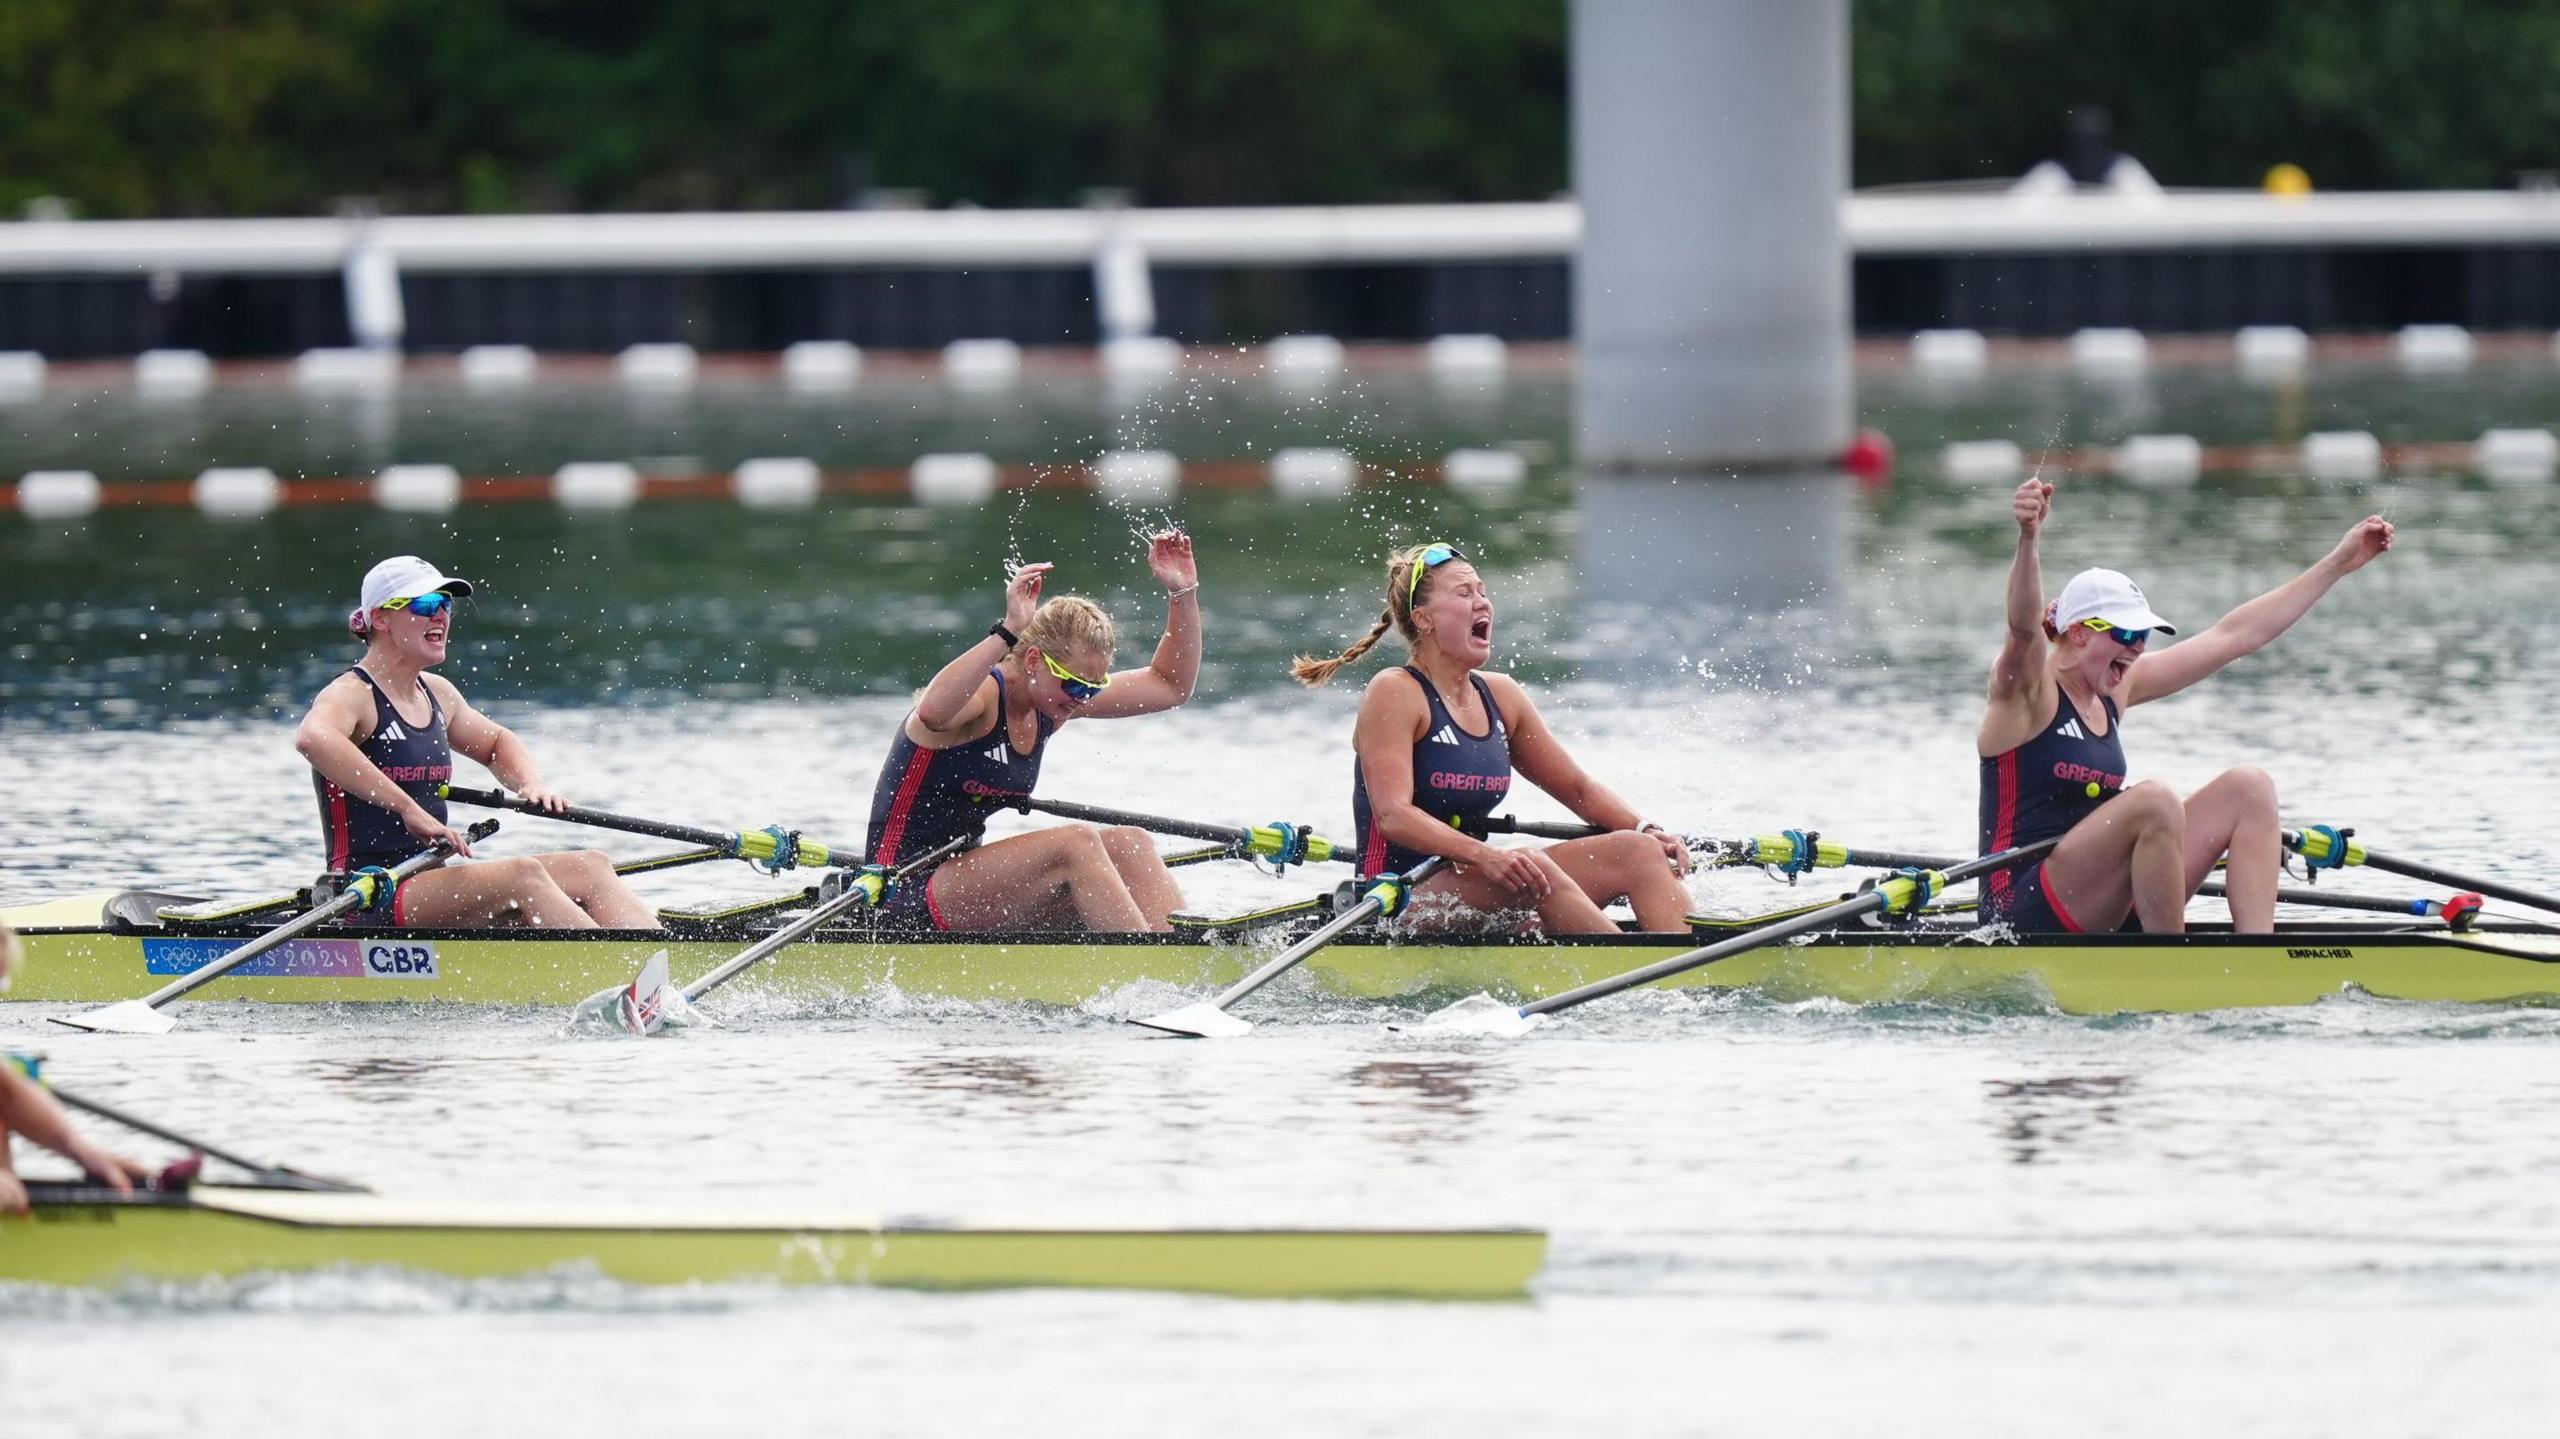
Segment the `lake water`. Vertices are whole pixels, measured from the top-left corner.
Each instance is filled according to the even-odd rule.
[[[1539,1223],[1556,1235],[1535,1299],[1514,1305],[1262,1303],[1133,1295],[632,1290],[574,1275],[470,1285],[367,1273],[77,1294],[0,1287],[0,1389],[23,1432],[266,1434],[363,1414],[380,1433],[708,1432],[1757,1433],[2547,1433],[2560,1386],[2543,1354],[2560,1318],[2560,1008],[2441,1008],[2344,997],[2303,1010],[2131,1019],[1638,992],[1511,1043],[1390,1033],[1417,1006],[1344,1004],[1287,981],[1255,999],[1259,1033],[1216,1046],[1141,1039],[1116,1019],[1180,997],[1134,989],[1067,1009],[922,1001],[887,990],[799,1008],[750,1004],[733,1027],[640,1045],[568,1034],[554,1013],[191,1008],[177,1036],[75,1037],[0,1005],[0,1041],[44,1047],[65,1086],[398,1195],[820,1202],[868,1210],[1217,1221]],[[1610,483],[1570,472],[1568,379],[1536,372],[1475,392],[1379,373],[1309,396],[1226,375],[1134,398],[1072,376],[987,395],[894,378],[833,399],[737,379],[650,401],[574,382],[498,398],[428,385],[358,402],[244,385],[179,408],[64,385],[7,412],[0,471],[72,464],[111,480],[180,478],[216,462],[326,477],[418,460],[494,475],[618,457],[713,470],[762,453],[874,466],[941,449],[1058,463],[1133,444],[1226,461],[1317,443],[1402,467],[1462,446],[1512,444],[1532,461],[1524,487],[1485,497],[1398,479],[1325,503],[1221,489],[1141,513],[1042,488],[967,511],[853,500],[780,515],[705,500],[593,515],[515,504],[424,517],[313,507],[242,522],[119,510],[68,526],[0,516],[0,902],[129,885],[247,894],[306,881],[317,851],[291,720],[352,652],[338,621],[372,559],[410,549],[487,585],[460,623],[451,675],[583,803],[697,823],[855,836],[904,696],[997,613],[1003,558],[1049,559],[1121,615],[1130,662],[1160,622],[1139,534],[1176,517],[1198,536],[1211,655],[1198,702],[1173,716],[1064,732],[1043,792],[1223,822],[1296,819],[1346,833],[1351,685],[1303,694],[1284,662],[1365,629],[1388,545],[1447,537],[1481,557],[1501,611],[1495,645],[1588,766],[1662,819],[1714,834],[1810,825],[1857,845],[1962,852],[1973,840],[1972,721],[1997,630],[2008,486],[1946,483],[1927,463],[1945,439],[2008,437],[2034,451],[2182,430],[2216,443],[2286,443],[2322,428],[2432,441],[2560,420],[2560,368],[2535,359],[2432,378],[2340,365],[2273,389],[2205,365],[2115,384],[2023,367],[1950,391],[1886,367],[1861,373],[1860,415],[1903,446],[1904,476],[1876,495],[1825,477]],[[2560,761],[2540,700],[2560,679],[2554,489],[2410,472],[2355,486],[2269,472],[2161,492],[2069,479],[2046,548],[2050,583],[2084,563],[2127,568],[2170,617],[2195,625],[2299,570],[2365,512],[2389,513],[2402,542],[2269,652],[2131,722],[2134,772],[2192,785],[2238,762],[2273,771],[2290,821],[2353,824],[2378,847],[2543,885],[2560,844],[2544,781]],[[1184,871],[1196,908],[1241,907],[1309,886],[1236,867]],[[664,846],[517,818],[490,849]],[[670,901],[771,886],[726,864],[653,879]],[[1756,873],[1700,879],[1701,905],[1741,911],[1785,897]]]

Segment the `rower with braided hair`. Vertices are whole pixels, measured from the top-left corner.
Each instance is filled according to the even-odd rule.
[[[1643,931],[1685,932],[1689,897],[1681,878],[1691,867],[1686,846],[1586,773],[1548,728],[1523,687],[1508,675],[1482,670],[1491,656],[1494,608],[1482,576],[1457,546],[1441,543],[1401,549],[1387,559],[1385,606],[1367,635],[1333,658],[1298,657],[1291,672],[1302,684],[1319,687],[1395,629],[1411,652],[1407,664],[1376,674],[1364,692],[1355,729],[1354,815],[1361,874],[1407,871],[1427,855],[1444,855],[1451,864],[1418,888],[1416,916],[1425,925],[1498,927],[1532,921],[1546,933],[1614,933],[1605,905],[1626,899]],[[1608,834],[1533,848],[1498,849],[1465,828],[1488,817],[1506,796],[1514,770]]]

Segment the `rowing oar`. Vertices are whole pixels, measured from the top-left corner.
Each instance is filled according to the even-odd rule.
[[[1227,857],[1269,859],[1282,870],[1290,865],[1351,859],[1351,846],[1337,844],[1305,826],[1283,823],[1244,827],[1220,825],[1070,802],[1024,796],[997,802],[1001,806],[1095,824],[1124,826],[1223,844]]]
[[[1351,929],[1375,917],[1390,916],[1403,910],[1411,901],[1411,891],[1443,866],[1445,859],[1431,855],[1401,874],[1387,874],[1372,880],[1358,903],[1286,950],[1208,1003],[1196,1004],[1149,1018],[1129,1020],[1133,1024],[1183,1037],[1234,1037],[1250,1032],[1252,1024],[1228,1013],[1229,1008]]]
[[[175,1021],[161,1011],[163,1006],[273,950],[335,916],[362,907],[387,904],[405,879],[444,863],[454,853],[450,841],[438,840],[431,847],[387,870],[368,870],[357,873],[336,897],[174,981],[143,999],[123,1002],[76,1016],[52,1018],[59,1025],[95,1032],[164,1034],[175,1027]],[[500,822],[490,818],[471,827],[466,833],[474,843],[497,831]]]
[[[2312,878],[2323,869],[2359,865],[2560,913],[2560,898],[2370,851],[2353,838],[2354,829],[2317,825],[2298,830],[2284,830],[2281,835],[2286,848],[2302,856]]]
[[[773,825],[758,831],[719,831],[573,806],[554,810],[510,794],[448,785],[441,788],[445,799],[478,807],[510,810],[541,818],[674,840],[717,849],[724,856],[738,858],[777,874],[795,867],[820,868],[841,862],[834,847]]]
[[[1460,1023],[1492,1033],[1525,1034],[1538,1018],[1701,967],[1799,935],[1825,929],[1866,914],[1910,915],[1924,908],[1949,886],[1990,872],[2012,868],[2041,858],[2061,842],[2058,837],[1941,869],[1912,868],[1871,881],[1868,887],[1840,902],[1513,1009],[1481,994],[1435,1012],[1426,1023]]]
[[[314,1175],[285,1165],[256,1160],[61,1089],[44,1079],[39,1063],[12,1056],[9,1061],[30,1080],[44,1086],[60,1103],[200,1155],[217,1159],[251,1173],[262,1187],[349,1193],[370,1193],[365,1186],[324,1176]]]
[[[600,992],[578,1003],[572,1021],[610,1020],[631,1034],[654,1034],[672,1019],[681,1023],[692,1004],[754,965],[806,937],[842,913],[857,906],[876,907],[885,902],[893,885],[967,847],[972,838],[963,834],[891,871],[873,865],[849,874],[844,891],[710,971],[680,991],[670,991],[666,951],[657,951],[630,985]]]

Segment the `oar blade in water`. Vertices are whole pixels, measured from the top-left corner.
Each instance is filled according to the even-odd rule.
[[[1517,1007],[1481,992],[1435,1011],[1413,1029],[1435,1034],[1517,1037],[1528,1033],[1545,1022],[1545,1016],[1524,1016]]]
[[[73,1016],[54,1016],[53,1022],[68,1027],[98,1033],[144,1034],[165,1034],[176,1028],[174,1019],[139,1000],[122,1002]]]
[[[612,1027],[641,1037],[656,1033],[666,1024],[670,1001],[681,999],[670,986],[667,950],[656,951],[629,985],[600,992],[580,1001],[573,1012],[573,1024]]]
[[[1253,1024],[1205,1002],[1150,1017],[1129,1019],[1131,1024],[1182,1037],[1201,1038],[1237,1037],[1252,1032]]]

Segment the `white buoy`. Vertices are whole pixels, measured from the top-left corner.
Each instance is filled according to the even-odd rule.
[[[210,387],[213,373],[212,362],[203,351],[189,349],[156,349],[143,352],[134,359],[134,379],[137,389],[146,394],[163,397],[201,394]]]
[[[1320,382],[1332,378],[1344,368],[1345,352],[1340,340],[1328,335],[1280,335],[1263,346],[1263,358],[1267,373],[1274,379],[1286,382]]]
[[[1274,490],[1281,495],[1293,498],[1338,497],[1348,492],[1357,476],[1357,463],[1349,452],[1336,448],[1291,448],[1278,451],[1270,461],[1269,474]]]
[[[751,458],[738,465],[731,476],[734,496],[744,506],[760,509],[805,508],[814,504],[822,491],[822,473],[815,461],[804,457]]]
[[[2073,365],[2085,373],[2120,375],[2138,373],[2148,365],[2148,341],[2141,331],[2126,328],[2098,327],[2079,330],[2070,339],[2070,354]]]
[[[395,384],[400,376],[400,357],[396,351],[337,347],[308,349],[297,356],[292,371],[296,386],[312,389],[342,390],[380,388]]]
[[[1944,479],[1966,483],[1993,483],[2014,480],[2023,475],[2025,468],[2023,452],[2015,442],[2004,439],[1951,442],[1941,452],[1940,473]]]
[[[281,499],[281,485],[273,470],[263,467],[216,467],[203,470],[192,484],[192,501],[198,509],[210,515],[243,516],[263,514],[276,508]]]
[[[83,470],[40,470],[26,473],[17,484],[17,502],[20,512],[31,520],[75,518],[94,512],[101,502],[101,485],[94,473]]]
[[[1525,481],[1527,468],[1524,458],[1514,451],[1488,448],[1461,448],[1448,453],[1443,461],[1442,474],[1444,482],[1453,488],[1470,493],[1495,493],[1516,488]]]
[[[2502,428],[2485,431],[2474,445],[2474,465],[2481,473],[2496,482],[2525,482],[2549,479],[2560,466],[2560,436],[2545,428]]]
[[[1146,381],[1170,377],[1179,373],[1183,363],[1183,347],[1176,341],[1162,336],[1124,336],[1105,340],[1100,349],[1100,362],[1107,377],[1117,381]]]
[[[2115,471],[2125,482],[2148,488],[2171,488],[2194,484],[2201,472],[2201,445],[2193,435],[2133,435],[2118,448],[2115,458]]]
[[[538,355],[530,347],[518,344],[484,344],[467,347],[458,357],[459,372],[465,384],[473,387],[496,388],[524,385],[535,379],[539,366]]]
[[[0,351],[0,396],[18,396],[32,394],[41,390],[46,383],[48,364],[43,354],[32,351]]]
[[[2380,440],[2369,432],[2312,432],[2305,435],[2300,445],[2300,462],[2306,475],[2322,480],[2359,481],[2374,479],[2381,474],[2383,457]]]
[[[1434,337],[1425,347],[1426,364],[1431,374],[1440,379],[1472,381],[1489,380],[1505,374],[1508,362],[1508,347],[1500,337],[1487,334],[1451,334]]]
[[[2306,368],[2310,357],[2310,338],[2301,328],[2289,325],[2253,325],[2235,331],[2233,343],[2236,363],[2246,373],[2259,376],[2290,374]]]
[[[443,513],[458,507],[461,496],[461,479],[454,466],[442,464],[395,464],[382,470],[373,483],[373,496],[378,506],[385,510],[408,513]]]
[[[637,503],[643,483],[637,469],[627,462],[609,461],[605,462],[573,462],[560,466],[553,476],[553,499],[563,508],[582,510],[607,510],[627,508]]]
[[[994,388],[1012,384],[1018,379],[1022,363],[1021,348],[1009,339],[962,339],[947,343],[942,354],[944,376],[953,384],[974,388]]]
[[[1123,505],[1163,504],[1172,500],[1179,487],[1181,464],[1174,454],[1162,450],[1108,451],[1096,460],[1094,472],[1098,490],[1108,502]]]
[[[910,467],[911,492],[918,501],[930,505],[979,505],[992,498],[998,488],[999,468],[991,457],[982,453],[944,453],[919,456]]]
[[[2468,367],[2474,359],[2474,342],[2470,332],[2458,325],[2432,324],[2415,324],[2402,327],[2395,337],[2395,354],[2400,367],[2412,370],[2456,370]]]
[[[617,355],[616,372],[622,383],[637,387],[668,389],[689,387],[696,381],[699,367],[699,355],[690,345],[681,343],[641,343],[628,346]]]
[[[802,340],[786,347],[781,356],[781,371],[787,386],[801,390],[843,389],[852,386],[859,380],[863,357],[859,347],[846,340]]]
[[[1915,333],[1910,340],[1910,361],[1914,369],[1924,374],[1944,378],[1981,374],[1988,366],[1988,347],[1986,338],[1975,329],[1926,329]]]

